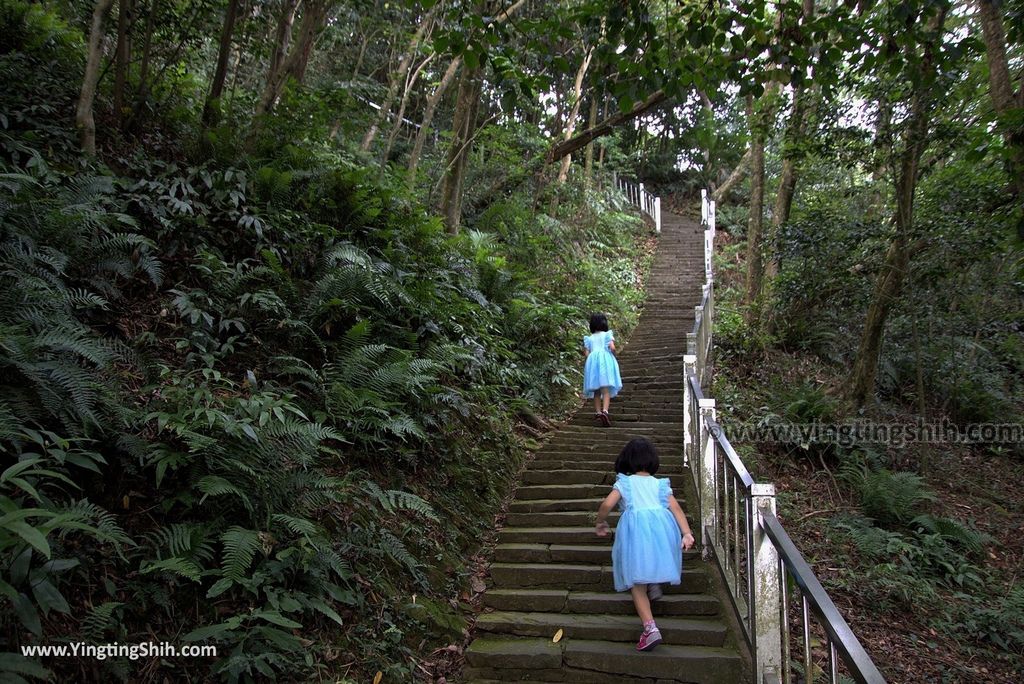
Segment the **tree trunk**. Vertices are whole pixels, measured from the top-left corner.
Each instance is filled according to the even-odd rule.
[[[368,151],[374,140],[381,124],[390,114],[401,84],[406,83],[408,74],[420,43],[428,33],[439,5],[435,4],[422,19],[409,43],[405,53],[401,56],[397,70],[391,75],[386,96],[364,137],[360,145],[360,150],[364,152]],[[398,117],[399,124],[402,119]]]
[[[665,101],[666,95],[664,91],[658,90],[653,93],[644,101],[636,103],[632,109],[626,113],[618,112],[585,131],[553,146],[546,157],[548,163],[553,163],[574,152],[584,147],[592,141],[613,131],[617,126],[632,120]]]
[[[155,25],[155,18],[157,14],[158,6],[158,0],[152,0],[149,7],[148,15],[146,19],[146,24],[139,76],[139,82],[136,99],[140,100],[145,93],[151,59],[152,41]]]
[[[921,76],[914,89],[895,190],[897,208],[895,216],[895,234],[876,282],[873,298],[866,315],[865,325],[851,372],[847,382],[847,394],[857,407],[862,407],[873,393],[885,323],[902,292],[903,281],[910,262],[909,238],[913,225],[913,204],[920,160],[928,141],[933,83],[935,76],[935,55],[936,41],[940,41],[947,8],[942,8],[929,26],[937,37],[926,42],[919,69]]]
[[[1024,83],[1014,92],[1007,55],[1006,40],[1001,9],[1002,5],[991,0],[977,0],[978,7],[989,72],[990,93],[994,109],[1001,119],[1000,124],[1009,153],[1006,160],[1007,170],[1010,180],[1010,188],[1018,203],[1018,234],[1024,241],[1024,126],[1020,122],[1019,114],[1016,110],[1024,109]]]
[[[410,156],[407,174],[407,183],[410,190],[415,186],[417,168],[435,112],[446,90],[454,80],[462,61],[461,56],[455,58],[449,65],[439,84],[428,98],[425,106],[423,118],[417,133]]]
[[[572,96],[573,100],[571,109],[566,122],[564,133],[564,140],[570,140],[575,130],[580,108],[582,101],[582,91],[584,78],[589,67],[593,53],[593,47],[586,54],[576,74]],[[566,181],[571,163],[571,154],[567,154],[562,159],[558,179],[560,184]],[[592,140],[588,145],[592,144]]]
[[[742,179],[751,160],[752,154],[751,150],[748,148],[728,178],[717,188],[712,193],[711,199],[716,202],[720,202],[729,190],[738,182]]]
[[[239,13],[241,0],[229,0],[221,33],[217,63],[209,94],[204,105],[202,120],[205,127],[213,125],[217,117],[226,78],[235,24]]]
[[[271,57],[268,74],[276,74],[287,56],[290,46],[294,21],[298,6],[300,0],[283,0],[281,15],[279,19],[275,35],[274,48]]]
[[[270,111],[279,95],[279,82],[283,81],[281,74],[289,52],[292,30],[299,0],[285,0],[276,33],[274,48],[272,53],[265,86],[256,110],[257,117]],[[308,5],[303,12],[308,11]]]
[[[590,141],[585,148],[585,184],[588,189],[591,185],[593,172],[594,156],[594,142]],[[596,93],[591,96],[588,120],[588,128],[592,128],[597,122],[598,105]]]
[[[464,180],[470,154],[476,113],[480,97],[481,82],[480,78],[481,68],[463,71],[457,96],[453,125],[453,135],[446,162],[446,168],[442,186],[441,213],[449,233],[456,234],[459,230],[461,220],[462,194]]]
[[[406,110],[412,90],[422,71],[435,55],[432,54],[427,56],[407,80],[403,92],[399,108],[397,112],[383,151],[381,155],[382,162],[386,163],[403,124]]]
[[[803,156],[797,150],[804,137],[808,95],[804,84],[794,86],[792,110],[784,138],[779,185],[773,210],[769,241],[774,246],[769,252],[769,257],[766,268],[766,276],[771,280],[777,276],[779,267],[777,251],[774,247],[782,226],[789,220],[797,179],[797,162]],[[802,18],[805,23],[814,18],[814,0],[804,0],[802,7]],[[800,45],[807,43],[801,32]]]
[[[428,98],[421,123],[416,136],[410,156],[407,174],[407,185],[411,191],[415,186],[416,175],[420,158],[437,108],[445,92],[454,80],[462,62],[461,56],[453,59],[435,90]],[[517,0],[514,4],[497,15],[494,20],[498,24],[504,23],[525,4],[526,0]]]
[[[96,0],[93,11],[88,39],[87,58],[85,72],[76,111],[76,126],[79,130],[81,147],[84,153],[89,156],[96,156],[96,131],[94,113],[94,102],[98,82],[102,52],[103,27],[104,21],[113,3],[113,0]]]
[[[134,20],[134,5],[133,0],[119,0],[117,42],[115,53],[115,78],[113,94],[113,109],[115,124],[118,129],[123,129],[125,102],[125,94],[131,55],[130,34]]]
[[[756,304],[760,298],[763,276],[762,246],[764,190],[764,159],[765,131],[764,112],[760,107],[756,107],[752,97],[748,97],[747,112],[751,136],[750,150],[751,154],[751,191],[747,235],[747,268],[745,293],[743,301],[748,306],[746,316],[748,323],[756,320]]]

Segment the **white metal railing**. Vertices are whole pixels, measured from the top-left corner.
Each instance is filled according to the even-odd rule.
[[[687,334],[687,350],[684,360],[684,460],[693,476],[701,521],[700,540],[705,560],[715,559],[753,659],[753,684],[793,684],[792,648],[796,639],[791,639],[789,609],[791,585],[800,596],[801,650],[802,683],[816,681],[812,628],[824,634],[826,667],[819,668],[832,684],[839,682],[841,664],[856,683],[881,684],[885,681],[776,517],[775,486],[755,482],[716,420],[715,400],[705,396],[702,388],[709,385],[712,375],[711,349],[714,314],[714,276],[712,263],[715,229],[715,205],[702,190],[702,221],[704,225],[705,275],[701,303],[695,310],[694,331]]]
[[[655,232],[661,234],[661,199],[646,190],[643,182],[636,182],[619,176],[613,172],[613,183],[626,197],[630,202],[640,208],[641,212],[650,217],[655,222]]]

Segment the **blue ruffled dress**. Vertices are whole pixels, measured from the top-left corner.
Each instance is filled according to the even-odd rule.
[[[672,492],[669,479],[650,476],[618,474],[614,488],[621,493],[620,505],[621,515],[615,530],[612,552],[615,591],[625,591],[635,584],[669,583],[680,584],[682,567],[681,533],[673,515],[668,508],[668,499]]]
[[[618,363],[616,358],[609,348],[614,339],[612,331],[601,331],[584,337],[584,346],[590,353],[586,360],[584,368],[584,391],[587,398],[593,398],[595,392],[604,387],[609,387],[611,397],[615,397],[622,388],[622,382]]]

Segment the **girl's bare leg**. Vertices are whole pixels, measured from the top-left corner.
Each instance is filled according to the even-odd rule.
[[[643,625],[653,620],[653,616],[649,600],[647,594],[647,584],[637,584],[632,586],[630,590],[636,611]]]
[[[610,405],[610,389],[606,387],[601,389],[601,393],[603,401],[603,410],[606,414],[608,412]]]
[[[596,414],[601,412],[601,397],[600,393],[595,393],[594,398],[594,409]]]

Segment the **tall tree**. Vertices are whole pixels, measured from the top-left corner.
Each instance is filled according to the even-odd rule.
[[[202,119],[205,126],[209,126],[215,123],[220,100],[224,89],[235,26],[241,7],[241,0],[229,0],[220,36],[218,55],[214,76],[212,80],[210,90],[204,104]]]
[[[582,95],[584,80],[593,55],[593,46],[586,51],[575,78],[573,90],[571,96],[571,107],[564,128],[564,140],[570,140],[575,132],[580,108],[583,99]],[[567,154],[562,158],[558,178],[558,183],[564,183],[567,178],[571,163],[571,155]]]
[[[290,78],[302,84],[315,40],[319,33],[335,0],[303,0],[302,13],[297,39],[288,50],[291,23],[294,18],[294,5],[288,0],[285,5],[278,34],[278,41],[271,64],[263,94],[256,109],[256,117],[271,112]]]
[[[430,131],[435,113],[447,89],[455,80],[463,61],[462,55],[455,55],[444,73],[441,80],[427,99],[424,110],[409,159],[407,174],[407,183],[410,189],[414,187],[420,158]],[[510,6],[497,13],[492,20],[498,24],[504,24],[521,8],[525,5],[526,0],[518,0]]]
[[[369,150],[376,136],[380,126],[390,115],[400,88],[405,83],[420,44],[429,33],[440,4],[435,4],[421,19],[406,49],[400,58],[397,69],[390,75],[387,93],[361,143],[359,148],[364,152]],[[396,118],[401,122],[401,114]]]
[[[746,312],[748,323],[756,319],[763,278],[763,262],[762,253],[763,231],[765,164],[765,142],[770,114],[770,107],[766,101],[768,97],[758,98],[758,103],[753,96],[748,96],[747,107],[747,115],[750,131],[750,149],[751,153],[750,168],[751,185],[747,234],[747,268],[744,301],[748,306]]]
[[[1015,90],[1011,76],[1002,10],[1003,3],[992,0],[976,0],[988,64],[990,95],[995,110],[1000,119],[1000,128],[1009,151],[1007,166],[1012,191],[1018,204],[1018,234],[1024,240],[1024,80]]]
[[[793,86],[792,106],[783,141],[781,166],[778,189],[772,213],[772,220],[769,241],[773,242],[784,224],[789,220],[797,179],[797,165],[801,155],[799,149],[804,137],[806,119],[808,111],[809,88],[803,80]],[[797,31],[795,43],[806,46],[806,24],[814,16],[814,0],[802,0],[802,25]],[[778,261],[776,252],[771,249],[766,267],[767,278],[772,278],[778,273]]]
[[[119,129],[123,125],[126,102],[125,98],[131,54],[131,46],[130,37],[134,19],[134,0],[119,0],[118,9],[117,43],[115,50],[115,78],[113,94],[113,109],[115,124]]]
[[[442,184],[441,213],[448,231],[454,234],[460,230],[463,188],[475,130],[475,121],[481,93],[481,76],[482,70],[479,66],[473,69],[467,69],[463,71],[456,100],[451,143],[446,160],[446,164]]]
[[[852,369],[847,381],[847,395],[858,406],[862,406],[873,393],[885,324],[900,296],[911,256],[911,240],[915,191],[918,183],[921,157],[929,141],[931,123],[930,119],[937,88],[939,51],[949,5],[941,3],[920,38],[915,35],[919,28],[909,29],[903,59],[908,69],[915,69],[914,77],[908,80],[912,85],[909,114],[905,123],[895,182],[896,211],[893,220],[894,233],[881,269],[876,279],[872,300],[867,311],[865,323]],[[912,15],[908,22],[918,19]]]
[[[85,72],[76,111],[76,126],[79,130],[81,148],[88,156],[94,156],[96,152],[96,129],[94,111],[94,103],[100,72],[100,65],[102,57],[102,43],[105,19],[111,8],[114,0],[96,0],[93,9],[87,47],[87,55]]]

